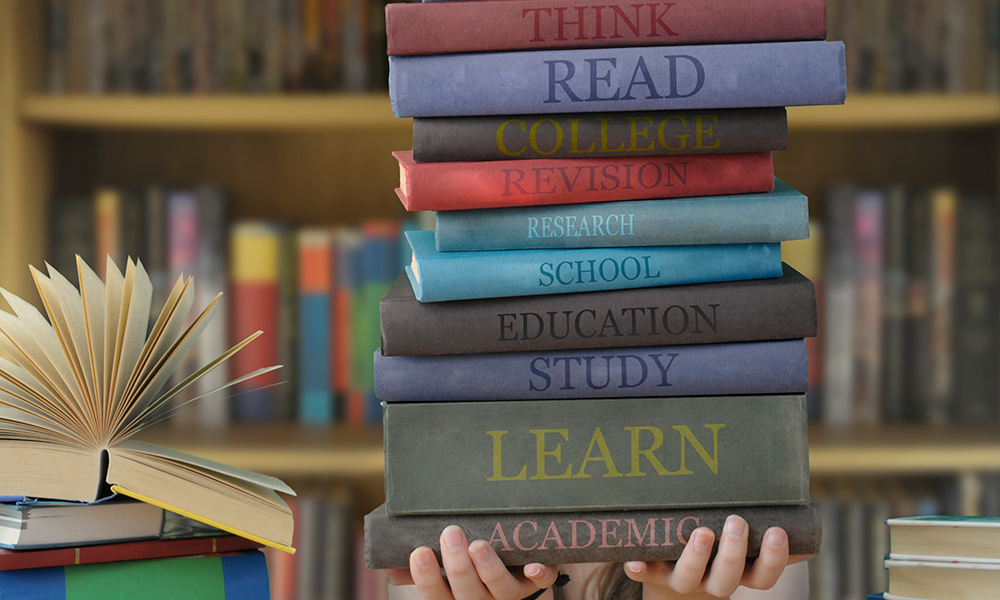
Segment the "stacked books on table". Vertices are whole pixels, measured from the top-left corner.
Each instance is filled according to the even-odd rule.
[[[825,3],[819,0],[758,1],[724,0],[639,5],[622,2],[495,0],[387,6],[391,101],[397,117],[414,117],[413,151],[394,153],[401,166],[400,198],[408,210],[438,210],[435,231],[408,232],[414,260],[381,301],[382,348],[375,355],[375,393],[384,403],[386,504],[366,517],[366,558],[370,568],[404,567],[416,546],[435,547],[442,528],[457,523],[471,539],[489,539],[507,564],[676,560],[691,530],[704,525],[719,533],[728,514],[739,513],[750,523],[750,556],[756,555],[765,529],[781,525],[788,533],[793,554],[817,551],[821,524],[809,498],[805,338],[816,334],[815,289],[809,280],[781,263],[780,242],[808,237],[807,199],[774,176],[770,153],[787,145],[786,105],[843,103],[845,86],[843,44],[825,42]]]
[[[196,344],[217,309],[218,296],[193,316],[194,283],[180,276],[154,319],[149,319],[154,288],[142,264],[128,260],[124,275],[109,257],[103,280],[80,258],[77,263],[78,288],[55,269],[31,269],[47,318],[33,305],[1,289],[0,293],[13,312],[0,311],[0,444],[4,459],[0,467],[0,494],[8,500],[0,508],[0,562],[0,598],[160,598],[167,589],[171,598],[269,598],[267,570],[260,545],[292,552],[293,513],[277,493],[295,494],[293,490],[277,479],[132,439],[132,435],[186,407],[172,401],[259,336],[257,331],[174,384],[169,380]],[[213,394],[278,368],[265,366],[207,391]]]

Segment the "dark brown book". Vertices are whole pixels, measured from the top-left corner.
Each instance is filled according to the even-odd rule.
[[[464,530],[469,540],[489,540],[507,566],[513,566],[539,562],[545,564],[563,564],[589,562],[670,561],[678,559],[692,531],[698,527],[710,527],[718,540],[727,516],[736,513],[748,521],[749,529],[748,557],[758,556],[764,532],[770,527],[779,526],[788,533],[791,555],[809,555],[819,551],[822,528],[818,509],[815,503],[797,506],[774,506],[731,508],[679,509],[574,513],[522,513],[502,515],[476,514],[393,517],[387,514],[383,504],[365,517],[365,561],[369,569],[407,568],[410,553],[419,546],[429,546],[440,556],[439,536],[445,527],[455,524]]]
[[[418,302],[404,273],[380,301],[382,349],[383,355],[426,355],[593,348],[610,348],[791,339],[816,336],[817,324],[816,301],[813,283],[786,264],[781,278],[609,291],[426,303]]]

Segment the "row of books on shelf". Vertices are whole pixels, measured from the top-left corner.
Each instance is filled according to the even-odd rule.
[[[995,422],[1000,416],[1000,380],[995,373],[1000,362],[1000,247],[997,243],[998,202],[995,198],[960,194],[955,187],[918,187],[899,184],[880,188],[837,187],[827,196],[825,221],[812,224],[813,235],[809,240],[785,244],[786,260],[811,276],[818,286],[821,307],[820,334],[810,348],[811,416],[832,425],[873,424],[884,422]]]
[[[1000,4],[995,0],[888,0],[873,2],[858,0],[831,0],[828,4],[828,37],[845,41],[849,90],[871,92],[935,92],[968,93],[1000,91]]]
[[[103,260],[91,260],[109,256],[119,265],[128,257],[142,261],[158,295],[163,295],[180,275],[195,275],[195,292],[206,305],[219,290],[230,291],[217,301],[218,313],[192,353],[190,365],[203,362],[259,329],[265,333],[232,360],[230,369],[208,374],[179,403],[218,387],[222,382],[271,364],[285,365],[282,370],[238,384],[232,397],[208,396],[195,410],[181,411],[171,418],[182,425],[220,426],[229,422],[299,421],[316,425],[340,421],[371,425],[381,421],[381,410],[372,390],[372,353],[379,345],[378,301],[409,259],[408,247],[401,243],[402,229],[412,226],[395,221],[367,221],[355,227],[297,227],[286,223],[228,220],[225,195],[219,188],[169,189],[157,185],[138,189],[101,189],[91,196],[59,198],[53,202],[48,261],[62,273],[76,274],[75,255],[80,255],[103,276]],[[191,367],[181,367],[179,378],[191,373]]]
[[[382,14],[385,3],[378,0],[202,0],[192,2],[166,0],[48,0],[46,7],[47,86],[51,93],[265,93],[338,90],[358,91],[384,87],[387,70],[382,52],[385,44]]]

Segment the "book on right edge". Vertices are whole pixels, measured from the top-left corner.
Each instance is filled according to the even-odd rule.
[[[816,336],[817,326],[816,298],[813,283],[785,264],[781,278],[593,292],[470,300],[441,303],[419,303],[405,274],[399,277],[380,302],[383,355],[422,355],[628,347],[792,339]]]
[[[608,399],[567,399],[552,403],[529,400],[384,404],[384,437],[386,510],[391,515],[619,510],[713,506],[795,505],[809,502],[809,470],[805,395],[778,395]]]
[[[846,96],[846,78],[843,42],[803,41],[770,43],[630,48],[607,48],[415,56],[390,56],[389,94],[394,115],[401,118],[418,117],[691,109],[843,104]]]
[[[365,517],[365,560],[369,569],[407,568],[411,551],[421,546],[427,546],[439,553],[439,536],[444,527],[454,524],[462,528],[469,539],[488,539],[507,567],[537,562],[545,564],[565,564],[586,562],[677,561],[691,532],[698,527],[710,527],[718,540],[727,516],[736,512],[748,522],[750,531],[747,556],[758,556],[764,532],[770,527],[782,527],[788,535],[791,555],[815,554],[820,548],[821,524],[817,505],[811,503],[799,506],[776,506],[732,508],[658,509],[635,511],[547,513],[434,515],[397,517],[388,515],[383,504]]]

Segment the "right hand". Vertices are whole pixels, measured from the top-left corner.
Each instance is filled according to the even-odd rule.
[[[521,600],[540,590],[552,587],[558,575],[558,567],[533,563],[513,571],[508,569],[488,542],[479,539],[469,544],[462,529],[456,526],[448,526],[441,534],[440,542],[442,561],[446,577],[442,575],[440,566],[434,551],[427,547],[419,547],[410,554],[410,569],[388,569],[384,571],[389,583],[395,585],[415,585],[422,600]]]

